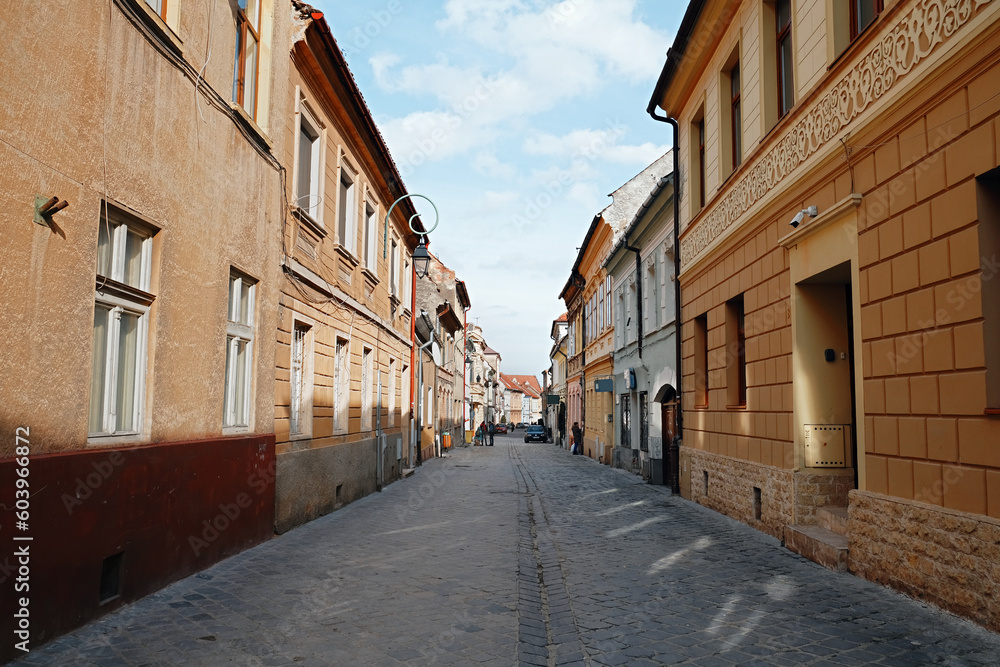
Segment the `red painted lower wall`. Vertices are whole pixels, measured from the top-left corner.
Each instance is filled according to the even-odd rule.
[[[27,624],[30,649],[218,561],[269,539],[274,533],[274,434],[34,456],[0,460],[0,662],[23,654],[15,647],[25,637],[16,631]],[[115,554],[120,554],[118,596],[101,603],[102,571],[107,595],[113,588]],[[24,485],[31,494],[25,510]],[[17,523],[26,519],[27,531]]]

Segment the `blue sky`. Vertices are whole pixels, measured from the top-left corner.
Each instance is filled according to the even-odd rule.
[[[501,354],[503,372],[537,375],[548,366],[551,322],[565,310],[559,296],[593,216],[612,202],[607,195],[669,149],[669,129],[644,113],[668,48],[685,9],[687,1],[589,0],[448,0],[444,2],[405,0],[315,0],[312,4],[324,13],[410,191],[432,198],[440,213],[440,226],[431,236],[430,249],[467,284],[472,302],[469,318],[483,327],[487,343]],[[416,205],[427,225],[433,222],[433,210],[418,198]]]

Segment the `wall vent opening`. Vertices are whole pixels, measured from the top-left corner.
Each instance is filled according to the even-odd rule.
[[[99,604],[102,605],[115,599],[120,596],[121,582],[121,568],[124,551],[104,558],[102,565],[99,593]]]
[[[703,470],[703,495],[708,497],[709,493],[709,474],[707,470]]]
[[[761,489],[757,487],[753,487],[753,508],[754,516],[755,520],[760,521],[762,516]]]

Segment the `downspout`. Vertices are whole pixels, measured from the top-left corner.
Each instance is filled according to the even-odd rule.
[[[468,355],[468,340],[467,317],[467,309],[463,309],[463,343],[462,347],[463,351],[462,374],[463,378],[462,383],[462,387],[463,391],[462,396],[463,413],[462,426],[462,444],[465,445],[466,429],[466,379],[468,372],[466,362]]]
[[[420,393],[418,397],[418,417],[420,420],[417,431],[420,441],[416,447],[416,460],[418,465],[422,463],[422,431],[424,426],[422,419],[424,408],[423,401],[424,403],[423,370],[424,361],[422,356],[426,347],[435,342],[432,334],[430,338],[426,343],[419,347],[418,353],[419,363],[419,377]]]
[[[669,476],[672,493],[680,494],[679,475],[679,445],[683,436],[683,430],[681,354],[681,294],[679,278],[680,270],[680,258],[679,235],[680,230],[679,213],[679,171],[678,156],[679,152],[678,125],[676,119],[668,116],[657,116],[655,105],[652,101],[646,111],[656,121],[671,124],[673,131],[673,214],[674,220],[673,241],[675,277],[674,281],[675,301],[675,347],[677,410],[677,432],[669,447]]]
[[[624,249],[635,252],[636,268],[637,300],[637,333],[638,355],[640,360],[642,359],[643,339],[643,298],[640,249],[630,246],[626,234],[624,240],[625,242]]]
[[[558,346],[555,350],[556,354],[561,354],[564,358],[565,366],[566,370],[564,373],[564,379],[568,379],[568,356]],[[559,413],[558,404],[556,409],[557,413],[556,422],[557,430],[559,434],[559,444],[561,445],[562,438],[565,434],[560,430],[558,430],[558,425],[559,421],[558,414]],[[567,384],[567,391],[568,389],[568,382]],[[557,340],[557,346],[559,344]]]
[[[415,358],[416,352],[415,324],[416,310],[415,305],[416,279],[415,266],[411,260],[411,299],[410,318],[411,322],[410,331],[411,348],[410,371],[411,371],[409,404],[411,417],[410,432],[410,443],[408,455],[408,463],[411,468],[415,468],[414,451],[414,444],[416,416],[414,410],[414,395],[416,380]]]

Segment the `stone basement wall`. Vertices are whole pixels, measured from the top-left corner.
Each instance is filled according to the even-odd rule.
[[[849,518],[849,570],[859,576],[890,587],[972,620],[994,631],[1000,631],[1000,521],[985,516],[965,513],[915,501],[901,499],[864,491],[852,491],[850,495]]]
[[[689,476],[691,500],[738,520],[782,540],[785,525],[793,524],[793,499],[794,475],[792,471],[715,454],[701,450],[689,449],[685,458]],[[756,520],[754,510],[754,487],[761,488],[761,520]],[[704,495],[704,470],[709,474],[708,495]]]
[[[853,469],[833,470],[822,472],[812,469],[795,473],[795,505],[796,509],[795,524],[813,525],[817,523],[815,515],[816,509],[829,506],[844,507],[848,506],[848,493],[855,488]]]

